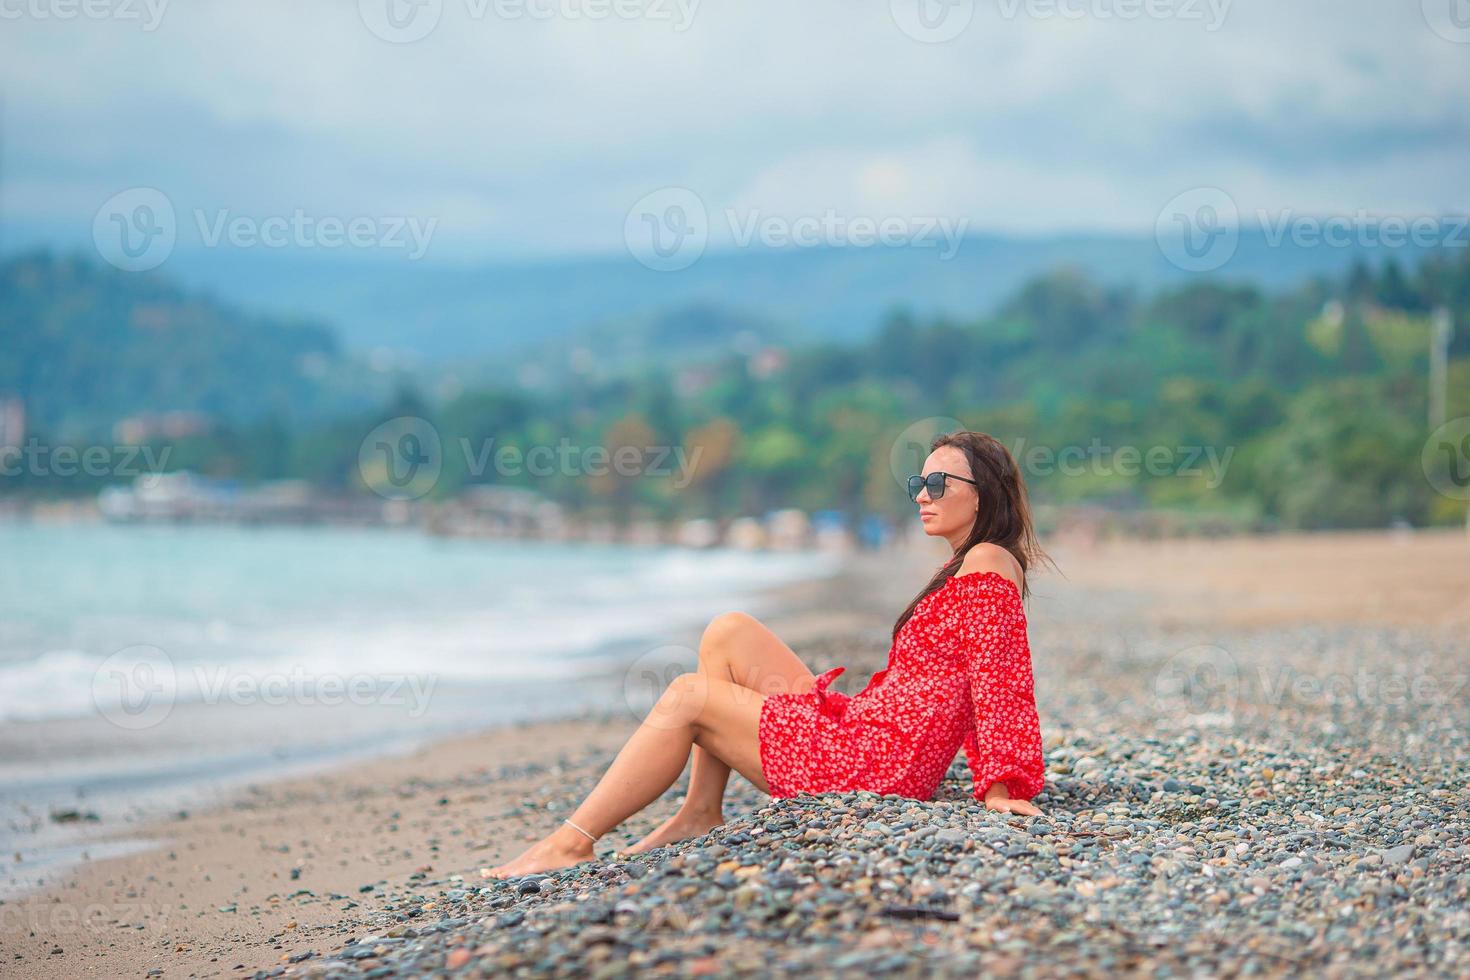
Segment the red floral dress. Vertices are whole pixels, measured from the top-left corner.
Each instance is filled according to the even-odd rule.
[[[845,666],[821,673],[812,692],[769,695],[763,704],[758,725],[760,761],[773,798],[808,793],[861,790],[931,800],[961,745],[974,780],[972,794],[979,801],[994,782],[1003,781],[1011,798],[1029,800],[1044,787],[1044,769],[1025,614],[1017,585],[995,571],[954,576],[920,602],[891,645],[888,664],[854,697],[827,688]]]

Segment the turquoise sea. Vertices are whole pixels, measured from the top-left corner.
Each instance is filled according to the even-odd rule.
[[[99,829],[192,803],[241,781],[409,747],[446,735],[517,721],[612,709],[635,723],[639,690],[674,669],[707,618],[731,607],[759,612],[773,588],[833,572],[831,555],[433,538],[413,530],[0,524],[0,838],[34,865],[64,852],[78,827]],[[70,809],[81,815],[75,824],[54,819]]]

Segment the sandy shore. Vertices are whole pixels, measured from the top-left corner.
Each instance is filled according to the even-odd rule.
[[[1077,585],[1095,589],[1143,592],[1159,602],[1157,614],[1169,623],[1225,623],[1250,626],[1321,622],[1460,628],[1470,624],[1470,536],[1460,529],[1411,532],[1373,531],[1212,540],[1075,542],[1055,549],[1065,575]]]
[[[1353,534],[1228,541],[1053,546],[1064,577],[1038,574],[1028,615],[1055,809],[1077,821],[1105,811],[1084,781],[1107,766],[1131,767],[1133,781],[1157,779],[1144,797],[1168,813],[1166,780],[1223,752],[1258,757],[1233,787],[1247,806],[1266,795],[1263,786],[1295,790],[1314,778],[1308,759],[1352,744],[1354,772],[1422,756],[1446,788],[1465,777],[1463,736],[1443,738],[1464,720],[1467,691],[1453,686],[1465,652],[1440,643],[1470,623],[1470,539],[1461,534]],[[606,766],[637,722],[627,706],[575,720],[510,727],[315,776],[258,785],[207,812],[126,832],[124,838],[157,844],[151,851],[86,863],[48,891],[0,904],[6,976],[248,976],[277,969],[332,975],[322,959],[369,932],[381,937],[409,903],[416,918],[439,903],[474,903],[480,868],[512,855],[556,823]],[[849,665],[837,687],[855,692],[884,660],[892,618],[922,581],[929,555],[860,562],[837,580],[792,589],[786,609],[767,619],[814,670]],[[923,938],[936,924],[864,929],[852,951],[898,949],[915,941],[974,952],[991,969],[1020,966],[994,927],[981,942],[976,910],[961,910],[952,920],[965,931]],[[1368,670],[1377,684],[1366,712],[1345,712],[1321,691],[1352,670]],[[675,809],[683,787],[677,783],[661,801],[601,841],[603,855],[637,839]],[[1418,676],[1437,683],[1433,698],[1418,689],[1407,706],[1420,720],[1388,729],[1380,722],[1403,715],[1381,682]],[[771,822],[770,801],[735,775],[729,817]],[[1196,743],[1171,764],[1149,759],[1159,740],[1204,731],[1215,741],[1209,752]],[[513,954],[490,941],[462,940],[469,952],[430,951],[438,966]],[[1422,816],[1414,840],[1432,839],[1463,864],[1470,850],[1458,829],[1440,841]],[[1385,807],[1400,806],[1416,781],[1399,773],[1376,786]],[[631,870],[602,886],[610,899],[639,892]],[[722,965],[694,949],[681,970],[706,973]],[[389,964],[398,938],[359,958],[360,965]],[[505,909],[512,897],[486,891],[487,908]],[[956,808],[966,799],[962,780],[945,788]],[[1099,875],[1077,901],[1113,888]],[[1178,687],[1179,676],[1214,678],[1210,684]],[[1062,851],[1062,875],[1078,872]],[[395,969],[420,973],[428,961]],[[1434,875],[1428,864],[1408,877]]]

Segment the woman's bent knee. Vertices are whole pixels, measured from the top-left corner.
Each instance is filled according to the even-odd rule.
[[[693,724],[701,717],[709,696],[708,678],[698,673],[684,673],[675,677],[660,696],[647,720],[661,727],[673,727]]]
[[[732,611],[720,614],[712,618],[705,630],[701,640],[701,649],[726,643],[752,628],[760,625],[758,620],[746,613],[737,611]]]

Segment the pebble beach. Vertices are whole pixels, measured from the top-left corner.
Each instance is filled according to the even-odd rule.
[[[620,852],[678,807],[683,779],[647,811],[601,839],[598,860],[548,874],[496,881],[480,874],[568,815],[608,765],[635,723],[624,708],[555,724],[527,724],[320,778],[260,786],[209,814],[132,832],[160,841],[154,851],[93,863],[48,891],[4,904],[6,975],[319,977],[829,975],[1448,976],[1470,972],[1469,621],[1458,606],[1407,622],[1362,611],[1396,604],[1343,592],[1336,608],[1321,598],[1344,550],[1388,568],[1373,588],[1415,590],[1415,574],[1470,596],[1470,539],[1448,534],[1407,539],[1378,535],[1272,539],[1241,550],[1260,569],[1221,583],[1202,570],[1186,595],[1175,576],[1152,583],[1136,569],[1153,547],[1164,569],[1180,546],[1133,546],[1127,581],[1109,580],[1107,546],[1052,550],[1064,574],[1036,573],[1027,613],[1049,780],[1033,817],[988,812],[974,800],[962,755],[932,801],[837,792],[774,800],[732,775],[723,825],[706,835],[631,857]],[[855,693],[884,662],[892,617],[923,580],[922,564],[900,584],[889,569],[862,568],[817,587],[772,624],[813,669],[848,665],[835,687]],[[1290,580],[1276,580],[1271,567],[1311,573],[1310,616],[1294,616]],[[57,908],[79,911],[65,928]]]

